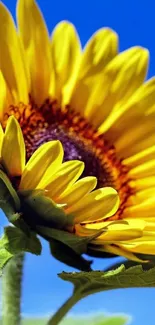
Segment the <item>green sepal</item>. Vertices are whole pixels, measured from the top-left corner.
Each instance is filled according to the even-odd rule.
[[[6,175],[1,169],[0,171],[0,208],[3,210],[9,221],[10,222],[12,222],[17,217],[17,213],[20,209],[20,202],[19,198],[10,181]]]
[[[85,259],[74,251],[71,248],[57,240],[51,239],[50,244],[51,253],[53,256],[54,257],[61,262],[62,262],[67,265],[86,272],[91,271],[91,267],[92,261],[89,261]]]
[[[88,246],[86,254],[90,256],[90,257],[101,258],[109,258],[116,257],[116,255],[114,254],[109,253],[102,251],[93,249],[94,245],[90,243]]]
[[[85,237],[81,237],[71,233],[67,231],[50,228],[48,227],[38,226],[37,228],[37,232],[46,239],[49,240],[54,239],[60,242],[69,247],[76,253],[80,255],[86,253],[87,251],[87,246],[89,243],[90,242],[101,234],[104,230],[97,230],[93,235]]]
[[[39,240],[34,232],[30,232],[28,237],[21,229],[14,227],[9,226],[4,228],[4,233],[0,240],[0,247],[4,248],[10,253],[14,255],[15,254],[17,254],[21,252],[29,252],[36,255],[40,255],[42,247],[41,246],[40,240]]]
[[[29,236],[31,231],[29,227],[24,220],[22,216],[22,214],[18,214],[18,218],[17,219],[13,221],[14,226],[20,229],[24,232],[26,236]]]
[[[87,252],[87,246],[90,241],[100,235],[103,231],[103,230],[96,231],[92,236],[86,237],[80,237],[76,235],[63,230],[61,230],[45,227],[38,226],[37,229],[37,233],[43,237],[50,242],[51,252],[53,256],[62,262],[68,265],[76,268],[80,270],[90,271],[91,269],[90,265],[92,262],[85,260],[81,255]]]
[[[2,274],[2,270],[3,268],[10,259],[11,257],[12,259],[13,254],[12,254],[3,247],[2,249],[0,246],[0,277]]]
[[[22,204],[22,210],[24,213],[24,215],[29,216],[28,224],[29,222],[29,224],[33,223],[32,226],[41,225],[46,226],[50,226],[54,228],[62,229],[67,223],[67,217],[65,213],[62,208],[57,205],[49,198],[44,195],[42,191],[31,191],[27,193],[29,195],[25,195],[27,194],[22,192],[21,191],[20,196]]]
[[[34,196],[35,195],[40,194],[44,195],[45,191],[44,189],[35,189],[31,190],[29,189],[27,190],[19,190],[18,192],[19,196],[24,197]]]
[[[142,266],[139,265],[125,269],[125,265],[121,265],[120,267],[114,270],[111,270],[107,272],[98,271],[86,272],[62,273],[58,275],[63,280],[71,282],[74,286],[74,294],[79,295],[79,300],[84,297],[97,292],[115,289],[123,288],[146,287],[155,287],[155,268],[152,268],[147,271],[143,270]]]

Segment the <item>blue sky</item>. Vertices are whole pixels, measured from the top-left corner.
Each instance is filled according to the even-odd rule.
[[[149,49],[151,56],[149,73],[149,77],[155,74],[155,39],[154,35],[155,27],[155,2],[148,0],[137,1],[133,0],[128,1],[122,0],[97,0],[93,1],[85,0],[77,0],[73,1],[67,0],[42,0],[38,1],[46,19],[49,31],[61,20],[67,19],[74,23],[79,33],[81,40],[83,46],[90,36],[98,29],[104,26],[108,26],[114,29],[120,36],[120,51],[135,45],[140,45]],[[47,243],[43,242],[43,253],[41,257],[35,257],[29,254],[26,257],[23,287],[23,292],[22,309],[25,314],[46,314],[57,309],[71,292],[71,285],[57,278],[56,274],[64,270],[69,272],[71,269],[53,259],[49,254]],[[130,289],[124,290],[111,291],[94,295],[85,299],[75,306],[73,312],[79,313],[96,311],[119,312],[129,313],[133,316],[133,325],[139,325],[147,323],[150,325],[154,325],[154,301],[155,289]],[[113,261],[99,259],[95,259],[94,266],[95,269],[102,269]],[[4,2],[14,15],[15,11],[15,0],[5,0]],[[149,311],[146,307],[146,301],[149,306]]]

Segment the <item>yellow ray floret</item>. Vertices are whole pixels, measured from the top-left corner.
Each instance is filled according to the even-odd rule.
[[[1,155],[2,159],[2,162],[6,170],[10,176],[19,176],[22,174],[25,164],[25,145],[21,129],[17,121],[14,117],[15,116],[11,116],[8,120],[7,126],[6,127],[2,145]]]
[[[63,155],[63,151],[61,143],[58,141],[51,141],[46,143],[39,147],[31,157],[25,167],[21,178],[20,188],[25,189],[32,189],[37,187],[42,178],[45,183],[53,173],[57,170],[62,162]],[[42,186],[39,187],[42,188]]]
[[[49,87],[50,83],[51,75],[51,62],[50,43],[46,26],[43,19],[42,15],[38,7],[34,1],[30,0],[27,1],[23,0],[19,0],[17,4],[17,17],[19,29],[19,32],[23,47],[25,51],[26,62],[28,66],[28,70],[31,71],[31,93],[34,99],[37,104],[41,104],[48,96]]]
[[[64,104],[67,100],[68,92],[73,88],[75,77],[78,71],[79,64],[82,54],[80,42],[77,36],[76,31],[74,27],[71,23],[64,21],[57,25],[52,34],[51,45],[51,53],[53,64],[54,77],[54,81],[51,85],[51,92],[53,96],[55,94],[59,102],[64,101]],[[61,57],[60,55],[61,52]]]
[[[22,56],[22,53],[18,36],[16,30],[16,28],[10,13],[4,5],[0,3],[0,50],[1,48],[0,55],[0,67],[9,89],[12,95],[13,99],[16,104],[20,100],[26,103],[28,102],[28,95],[29,93],[27,80],[25,72],[24,60]],[[3,26],[7,26],[4,33]]]
[[[116,191],[113,189],[109,187],[104,187],[106,188],[101,188],[94,191],[90,194],[86,196],[84,200],[83,201],[83,197],[79,202],[77,202],[72,206],[67,209],[67,213],[75,215],[75,223],[79,223],[84,221],[87,222],[93,222],[91,221],[101,220],[111,216],[116,212],[119,206],[119,199]]]

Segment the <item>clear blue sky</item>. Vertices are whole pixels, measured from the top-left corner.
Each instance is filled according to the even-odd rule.
[[[90,36],[98,29],[104,26],[108,26],[114,29],[120,35],[120,51],[135,45],[140,45],[148,48],[151,55],[149,77],[155,74],[155,2],[152,0],[132,0],[128,1],[122,0],[97,0],[93,1],[85,0],[77,0],[73,1],[69,0],[40,0],[38,2],[43,12],[50,32],[60,20],[67,19],[74,23],[79,33],[83,46]],[[71,292],[71,285],[57,278],[56,274],[64,270],[69,272],[71,269],[56,261],[50,256],[47,244],[43,242],[43,253],[41,257],[35,257],[29,254],[26,259],[24,276],[22,309],[24,313],[31,314],[44,313],[46,314],[55,309],[60,305]],[[130,289],[124,290],[111,291],[94,295],[80,302],[72,311],[80,313],[96,311],[119,312],[124,312],[133,315],[133,325],[140,325],[145,324],[154,325],[154,303],[155,289]],[[97,269],[101,269],[109,264],[109,260],[96,259],[93,266]],[[15,11],[15,0],[3,0],[14,15]],[[145,308],[147,303],[149,307]]]

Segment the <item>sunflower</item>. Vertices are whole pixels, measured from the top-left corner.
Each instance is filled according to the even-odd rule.
[[[10,14],[4,5],[0,3],[0,66],[1,72],[0,77],[1,91],[0,95],[1,143],[1,166],[10,179],[15,189],[19,192],[36,189],[43,190],[46,197],[52,202],[72,220],[72,224],[68,224],[64,229],[80,237],[87,237],[102,229],[107,229],[93,238],[88,247],[88,254],[109,253],[123,256],[138,261],[137,253],[155,255],[155,200],[154,196],[155,184],[155,78],[144,82],[147,74],[149,53],[146,49],[137,46],[118,54],[118,38],[116,33],[108,28],[103,28],[97,31],[88,42],[83,51],[76,31],[73,25],[66,21],[60,22],[55,28],[50,39],[42,14],[34,0],[19,0],[17,4],[17,30]]]

